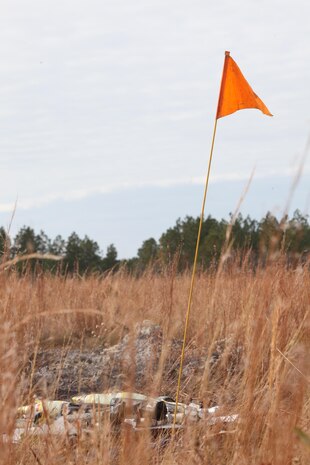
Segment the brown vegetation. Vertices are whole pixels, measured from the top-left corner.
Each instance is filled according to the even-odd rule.
[[[309,375],[310,325],[310,275],[307,266],[291,271],[279,260],[262,269],[251,270],[232,264],[213,273],[209,271],[198,275],[196,280],[187,347],[188,357],[206,348],[204,369],[185,371],[180,401],[193,397],[201,399],[207,405],[215,400],[221,406],[224,413],[239,413],[241,421],[226,433],[199,423],[179,435],[164,448],[160,449],[150,441],[148,435],[132,436],[130,432],[124,431],[116,444],[107,423],[86,441],[79,441],[73,446],[52,436],[46,441],[24,439],[21,445],[3,444],[0,449],[1,464],[93,464],[202,463],[218,465],[287,465],[293,463],[305,465],[310,462],[310,451],[297,437],[294,431],[296,426],[307,432],[310,428]],[[150,394],[173,394],[176,384],[179,342],[182,336],[190,278],[189,274],[176,275],[173,269],[168,268],[160,274],[148,270],[139,279],[123,271],[101,277],[92,276],[68,278],[43,274],[35,278],[4,271],[0,276],[1,327],[0,354],[1,401],[0,420],[1,433],[11,434],[14,427],[16,406],[28,401],[37,391],[33,376],[36,366],[38,352],[56,347],[63,348],[63,358],[69,349],[91,349],[114,346],[127,334],[129,338],[134,335],[136,325],[147,319],[160,326],[163,334],[155,374],[151,370],[144,390]],[[136,388],[131,365],[124,379],[124,387]],[[221,345],[220,355],[213,365],[209,361]],[[169,367],[172,359],[177,362],[175,367]],[[172,374],[164,377],[168,366]]]

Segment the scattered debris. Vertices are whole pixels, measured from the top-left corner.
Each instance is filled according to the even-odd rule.
[[[110,347],[97,345],[96,349],[76,348],[57,348],[45,349],[36,353],[36,363],[29,359],[28,371],[34,370],[32,380],[36,389],[47,397],[56,395],[60,400],[48,400],[36,399],[29,405],[20,407],[17,412],[16,429],[10,441],[19,442],[27,435],[41,436],[45,434],[64,435],[68,438],[89,434],[103,422],[108,421],[116,434],[123,428],[130,428],[137,432],[148,429],[155,433],[159,431],[186,428],[189,424],[199,422],[207,428],[212,428],[216,425],[227,425],[237,422],[239,417],[236,413],[229,414],[217,405],[207,409],[201,402],[179,403],[175,414],[176,403],[172,397],[166,396],[153,397],[135,392],[122,391],[126,385],[126,380],[131,380],[133,388],[142,391],[148,386],[158,371],[163,341],[162,327],[146,320],[137,324],[131,334],[126,330],[120,340]],[[228,370],[231,374],[241,363],[242,347],[236,346],[232,339],[222,339],[215,342],[211,354],[207,347],[192,346],[187,350],[184,362],[183,375],[188,383],[204,373],[207,362],[213,375],[220,375],[222,370]],[[179,357],[182,341],[177,339],[172,339],[162,369],[163,387],[169,392],[174,388],[178,374]],[[80,392],[90,392],[84,395],[76,395]]]
[[[225,415],[219,415],[220,409],[218,405],[211,408],[204,408],[201,402],[197,403],[190,400],[189,404],[178,403],[176,418],[176,422],[174,426],[175,400],[168,396],[150,397],[139,393],[123,392],[110,392],[108,393],[91,393],[86,395],[74,396],[70,401],[48,400],[35,399],[32,404],[18,408],[17,413],[16,428],[10,442],[19,443],[27,436],[62,435],[72,439],[82,434],[87,435],[95,426],[108,419],[112,428],[117,432],[121,426],[129,427],[137,432],[147,429],[154,433],[165,430],[170,432],[173,428],[184,429],[189,423],[198,422],[203,422],[207,428],[219,424],[223,425],[237,422],[239,417],[237,414]],[[4,440],[9,441],[6,436]]]

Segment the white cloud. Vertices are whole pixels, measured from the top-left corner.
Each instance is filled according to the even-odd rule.
[[[15,207],[19,210],[30,210],[51,204],[60,201],[78,201],[83,199],[97,196],[99,194],[108,194],[116,192],[124,192],[125,196],[127,190],[135,191],[152,188],[171,188],[181,186],[199,185],[203,186],[205,182],[205,177],[200,176],[190,178],[186,177],[182,178],[172,178],[156,179],[151,182],[145,181],[140,181],[116,183],[108,183],[104,185],[65,191],[52,194],[35,197],[26,197],[20,200],[4,203],[0,203],[0,213],[13,212]],[[210,179],[210,185],[225,181],[229,182],[233,181],[246,182],[250,179],[252,173],[243,171],[226,173],[221,175],[217,174],[211,174]],[[254,174],[254,179],[266,179],[280,177],[293,179],[291,169],[286,168],[281,170],[274,171],[272,170],[265,174],[262,173]],[[306,171],[302,169],[301,177],[306,176],[310,174],[310,170]]]
[[[0,190],[0,211],[9,211],[18,193],[20,208],[28,209],[60,199],[81,198],[99,192],[147,186],[186,184],[205,172],[222,67],[224,50],[229,49],[253,87],[275,115],[272,121],[256,112],[241,112],[219,122],[212,179],[246,179],[253,166],[257,165],[257,176],[291,172],[291,160],[301,151],[309,131],[309,117],[306,103],[310,98],[309,81],[310,76],[309,21],[310,6],[306,0],[298,2],[298,8],[288,3],[275,0],[256,2],[240,0],[236,3],[198,0],[143,1],[111,0],[104,1],[58,0],[6,0],[3,6],[0,21],[0,167],[3,173]]]

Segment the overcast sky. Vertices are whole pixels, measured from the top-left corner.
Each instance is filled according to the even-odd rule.
[[[274,115],[272,119],[255,110],[245,110],[219,120],[210,188],[206,211],[219,218],[234,210],[247,179],[255,167],[255,175],[243,211],[259,218],[269,210],[277,213],[285,208],[292,180],[303,156],[310,131],[310,7],[308,1],[244,0],[229,1],[183,0],[5,0],[1,5],[0,30],[0,164],[2,174],[0,188],[0,223],[8,226],[14,202],[18,199],[12,234],[25,223],[52,236],[58,233],[66,236],[74,230],[98,241],[103,250],[113,241],[122,257],[133,256],[143,240],[151,236],[157,237],[180,216],[199,213],[225,51],[229,50],[255,91]],[[309,157],[304,163],[303,176],[291,202],[291,209],[298,207],[309,214],[310,166]]]

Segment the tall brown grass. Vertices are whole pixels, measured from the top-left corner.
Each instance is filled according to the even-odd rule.
[[[126,430],[116,442],[107,424],[90,436],[87,441],[79,441],[73,448],[66,439],[61,441],[52,436],[44,440],[26,439],[20,444],[1,443],[0,456],[2,464],[48,464],[73,463],[78,464],[167,464],[204,463],[213,465],[287,465],[293,463],[305,465],[310,463],[309,449],[300,442],[294,431],[296,425],[306,432],[310,430],[309,374],[310,334],[310,276],[308,267],[290,270],[279,259],[263,269],[252,270],[232,263],[219,272],[205,272],[197,275],[187,345],[188,358],[205,352],[205,365],[202,371],[185,371],[180,401],[195,397],[202,399],[206,405],[212,401],[221,405],[223,413],[238,413],[241,420],[226,432],[200,423],[189,428],[163,448],[150,439],[148,433],[138,435]],[[176,275],[173,269],[168,269],[162,273],[155,273],[150,269],[138,278],[121,271],[101,277],[96,276],[68,278],[48,275],[20,277],[12,271],[0,274],[1,329],[0,350],[1,405],[0,414],[1,433],[11,434],[14,428],[16,406],[30,399],[33,394],[32,376],[35,369],[37,352],[55,347],[70,349],[105,347],[118,343],[125,334],[133,335],[136,324],[146,319],[161,326],[163,333],[163,344],[157,376],[151,376],[145,390],[153,394],[175,393],[177,376],[164,377],[164,373],[174,348],[173,341],[181,340],[190,279],[190,274]],[[222,350],[215,367],[208,362],[220,343]],[[175,374],[179,355],[175,353]],[[134,380],[129,378],[128,383],[135,389]]]

